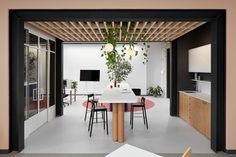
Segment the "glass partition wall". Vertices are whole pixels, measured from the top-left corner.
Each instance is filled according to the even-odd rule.
[[[50,119],[52,119],[48,118],[56,115],[49,115],[56,113],[50,110],[55,110],[55,42],[53,41],[34,34],[29,30],[25,29],[24,60],[24,72],[25,80],[24,78],[25,100],[25,139],[34,131]]]

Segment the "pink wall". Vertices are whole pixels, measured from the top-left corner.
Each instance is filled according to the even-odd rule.
[[[43,0],[38,1],[30,0],[1,0],[0,3],[0,77],[0,101],[0,149],[8,149],[9,141],[8,142],[9,130],[9,94],[8,96],[9,89],[9,80],[8,76],[9,70],[8,56],[9,52],[8,41],[8,10],[11,9],[227,9],[227,50],[226,54],[227,64],[227,71],[226,78],[227,82],[226,93],[226,112],[227,110],[226,119],[226,145],[227,149],[236,149],[236,125],[235,121],[236,117],[236,99],[234,98],[235,94],[236,84],[236,69],[235,71],[236,64],[235,60],[236,58],[236,43],[236,1],[234,0],[180,0],[176,1],[172,0],[137,0],[133,1],[123,0],[118,0],[114,1],[110,0],[102,0],[98,1],[90,0]]]

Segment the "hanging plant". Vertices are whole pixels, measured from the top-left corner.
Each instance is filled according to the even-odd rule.
[[[127,42],[123,43],[122,47],[121,52],[118,52],[116,48],[118,42],[123,42],[119,40],[121,35],[122,39],[128,35],[127,29],[127,25],[125,23],[122,27],[112,26],[111,22],[108,27],[109,28],[105,34],[105,45],[102,46],[101,49],[102,52],[101,57],[105,57],[108,70],[108,74],[110,81],[115,80],[120,81],[118,82],[123,81],[127,78],[129,73],[132,71],[132,67],[130,63],[126,60],[126,55],[130,61],[131,60],[133,59],[133,56],[137,56],[139,52],[138,50],[135,50],[135,45],[137,45],[137,42],[135,41],[136,37],[134,34],[131,39]],[[143,54],[144,58],[143,64],[147,63],[148,59],[147,60],[147,55],[148,49],[151,47],[145,42],[143,42],[141,50]],[[130,25],[130,29],[133,29],[134,25]],[[142,36],[140,40],[145,41],[143,37]]]

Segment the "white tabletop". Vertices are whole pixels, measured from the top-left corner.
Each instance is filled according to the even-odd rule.
[[[100,97],[99,100],[100,103],[133,103],[138,102],[138,98],[137,98],[132,90],[128,84],[129,83],[123,82],[119,84],[120,86],[121,87],[116,87],[110,88],[110,85],[113,85],[111,84],[109,84]]]
[[[155,154],[142,149],[136,147],[128,144],[126,144],[122,146],[116,150],[107,155],[106,157],[162,157],[160,156]]]

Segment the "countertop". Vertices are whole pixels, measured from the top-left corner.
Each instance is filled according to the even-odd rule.
[[[178,91],[184,93],[190,96],[194,97],[198,99],[200,99],[209,103],[211,103],[211,96],[208,94],[198,92],[186,91]]]

